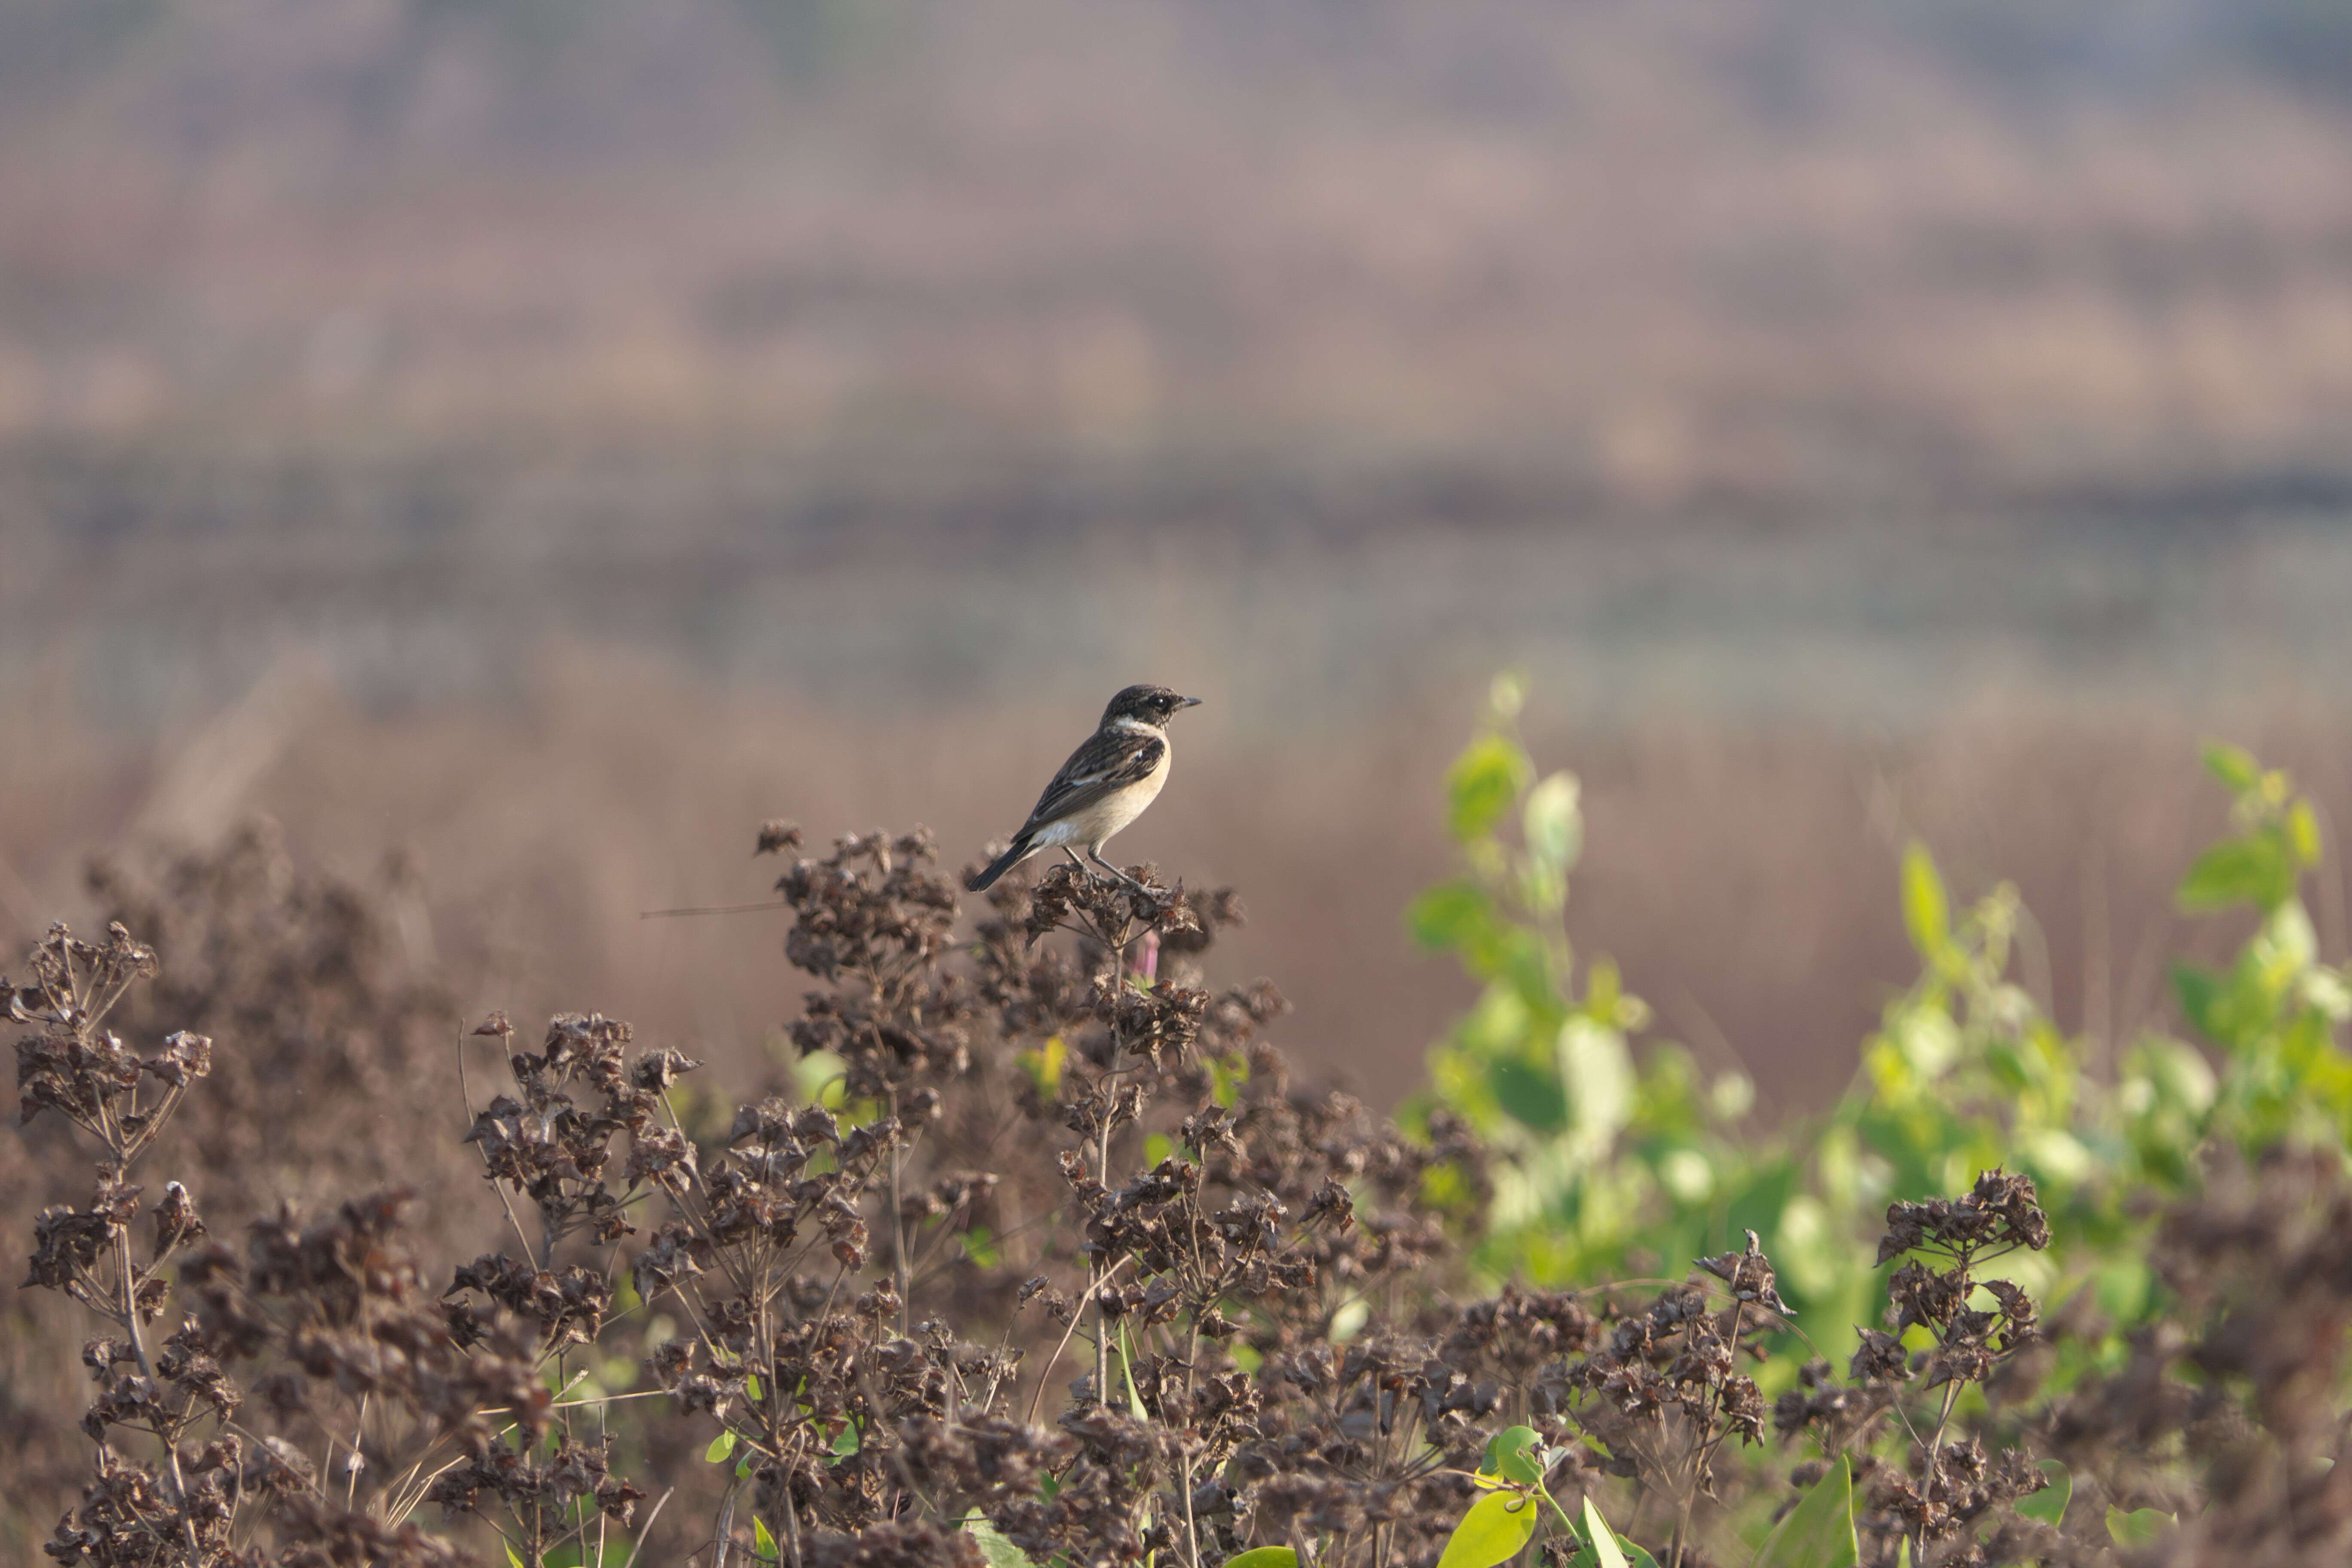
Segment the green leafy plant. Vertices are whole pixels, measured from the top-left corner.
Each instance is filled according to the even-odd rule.
[[[1851,1460],[1842,1455],[1824,1476],[1811,1486],[1768,1539],[1757,1560],[1757,1568],[1853,1568],[1860,1561]]]
[[[1496,1272],[1544,1279],[1590,1279],[1729,1245],[1748,1227],[1768,1237],[1792,1301],[1849,1319],[1866,1315],[1868,1270],[1850,1246],[1889,1196],[1953,1190],[1996,1163],[2024,1171],[2071,1222],[2057,1263],[2076,1263],[2082,1247],[2128,1247],[2113,1194],[2140,1184],[2177,1192],[2191,1178],[2194,1151],[2216,1137],[2251,1153],[2284,1142],[2344,1149],[2352,1124],[2352,1061],[2337,1037],[2352,1009],[2352,979],[2321,960],[2299,885],[2321,857],[2316,812],[2286,775],[2225,744],[2207,748],[2206,765],[2232,793],[2231,830],[2190,866],[2177,894],[2184,912],[2252,914],[2258,923],[2228,967],[2173,966],[2181,1019],[2204,1046],[2155,1033],[2130,1044],[2109,1082],[2087,1076],[2089,1055],[2011,974],[2029,916],[2008,884],[1957,906],[1926,846],[1914,842],[1901,856],[1897,905],[1922,970],[1861,1047],[1853,1084],[1821,1121],[1762,1136],[1740,1136],[1753,1086],[1735,1070],[1703,1079],[1687,1049],[1648,1034],[1652,1015],[1603,955],[1578,963],[1560,921],[1584,832],[1573,775],[1540,773],[1517,733],[1520,687],[1499,679],[1483,728],[1448,773],[1447,822],[1461,849],[1461,874],[1422,893],[1407,915],[1415,940],[1455,957],[1483,986],[1478,1000],[1431,1054],[1431,1088],[1417,1112],[1440,1105],[1465,1118],[1500,1154],[1486,1258]]]
[[[1797,1418],[1817,1399],[1854,1409],[1822,1373],[1830,1362],[1872,1349],[1894,1384],[1912,1375],[1906,1357],[1953,1354],[1914,1314],[1907,1327],[1865,1242],[1890,1211],[2002,1166],[2029,1179],[2053,1245],[2011,1258],[1998,1301],[1961,1267],[1956,1320],[2000,1337],[2011,1304],[2042,1297],[2074,1303],[2068,1332],[2035,1348],[2026,1383],[2048,1409],[2078,1386],[2101,1385],[2133,1356],[2134,1335],[2179,1309],[2151,1258],[2157,1205],[2196,1201],[2207,1161],[2302,1148],[2343,1163],[2352,1150],[2352,1061],[2340,1038],[2352,1002],[2346,969],[2322,961],[2301,888],[2323,851],[2316,811],[2284,774],[2225,744],[2207,748],[2206,767],[2232,795],[2229,831],[2189,867],[2176,894],[2180,911],[2252,923],[2230,963],[2173,967],[2181,1033],[2156,1029],[2127,1044],[2105,1077],[2088,1070],[2099,1054],[2063,1029],[2013,973],[2032,923],[2014,889],[2003,883],[1968,902],[1954,899],[1925,844],[1906,847],[1893,900],[1921,966],[1861,1046],[1852,1084],[1826,1113],[1760,1133],[1741,1121],[1752,1096],[1736,1073],[1704,1079],[1688,1051],[1653,1034],[1651,1016],[1605,958],[1573,953],[1561,923],[1583,831],[1573,777],[1539,769],[1518,736],[1519,687],[1497,682],[1484,723],[1449,774],[1446,821],[1461,852],[1459,874],[1423,893],[1407,917],[1418,942],[1454,956],[1482,986],[1477,1001],[1431,1053],[1430,1088],[1408,1116],[1460,1118],[1495,1151],[1488,1235],[1475,1259],[1494,1277],[1564,1285],[1653,1274],[1755,1232],[1764,1237],[1811,1364],[1788,1322],[1777,1325],[1755,1376]],[[1926,1468],[1908,1528],[1890,1523],[1897,1498],[1874,1480],[1842,1515],[1884,1532],[1848,1550],[1924,1563],[1946,1550],[1920,1530],[1944,1471],[1942,1428],[1957,1422],[1980,1434],[2006,1469],[1994,1489],[2010,1542],[2066,1523],[2077,1477],[2055,1458],[2028,1475],[2006,1458],[2035,1405],[2000,1416],[1971,1377],[1944,1377],[1914,1463]],[[1849,1473],[1856,1482],[1892,1439],[1891,1402]],[[2011,1354],[2042,1337],[2030,1314],[2009,1343]]]
[[[1423,1119],[1438,1107],[1466,1119],[1500,1154],[1486,1259],[1496,1273],[1550,1282],[1622,1276],[1640,1249],[1651,1263],[1722,1249],[1753,1224],[1793,1176],[1784,1157],[1743,1148],[1732,1134],[1753,1100],[1752,1084],[1735,1071],[1705,1083],[1687,1051],[1660,1044],[1637,1058],[1630,1040],[1652,1016],[1605,956],[1578,963],[1562,921],[1584,834],[1576,780],[1565,772],[1539,776],[1515,729],[1521,688],[1507,677],[1495,683],[1486,726],[1448,773],[1448,823],[1464,859],[1462,875],[1423,892],[1407,913],[1410,930],[1422,945],[1453,953],[1483,988],[1476,1003],[1430,1056],[1430,1094],[1407,1114]]]

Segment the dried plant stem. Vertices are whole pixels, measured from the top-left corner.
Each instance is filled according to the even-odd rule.
[[[1189,1434],[1180,1431],[1177,1436],[1183,1456],[1180,1489],[1184,1513],[1190,1568],[1201,1568],[1201,1554],[1199,1534],[1192,1499],[1194,1472],[1192,1453],[1187,1439]],[[1199,1338],[1197,1318],[1188,1325],[1185,1362],[1186,1402],[1189,1408],[1192,1403],[1194,1363],[1197,1360]]]
[[[458,1069],[461,1098],[469,1129],[475,1119],[466,1053],[466,1035],[461,1023],[456,1033],[456,1055]],[[515,1235],[526,1256],[532,1256],[534,1251],[505,1188],[505,1184],[493,1176],[489,1184],[498,1195]],[[488,1172],[488,1152],[477,1145],[477,1153]]]
[[[791,1494],[790,1489],[786,1487],[783,1497],[786,1529],[786,1543],[794,1568],[799,1568],[803,1562],[802,1534],[799,1523],[797,1508]]]
[[[623,1568],[634,1568],[647,1539],[649,1539],[655,1523],[662,1510],[677,1489],[673,1487],[665,1489],[647,1515]]]
[[[363,1438],[369,1393],[363,1389],[360,1402],[349,1453],[346,1461],[346,1507],[352,1506],[362,1464],[361,1448]]]
[[[714,1568],[724,1568],[731,1547],[731,1531],[740,1481],[730,1481],[726,1491],[715,1535]]]
[[[1092,1289],[1096,1315],[1096,1340],[1097,1365],[1095,1392],[1097,1404],[1109,1406],[1110,1317],[1102,1292],[1101,1265],[1097,1264],[1097,1278]],[[1097,1141],[1097,1179],[1107,1187],[1110,1184],[1108,1153],[1111,1132],[1111,1113],[1107,1107]]]
[[[128,1229],[119,1225],[112,1228],[118,1271],[119,1310],[142,1377],[152,1384],[156,1378],[146,1347],[137,1299],[137,1279]],[[155,1434],[166,1453],[173,1486],[173,1500],[191,1553],[201,1551],[193,1520],[187,1516],[185,1481],[174,1434],[158,1427]],[[118,1153],[115,1174],[118,1181],[127,1174],[128,1160]]]
[[[893,1275],[898,1303],[897,1317],[899,1334],[903,1337],[908,1332],[909,1305],[913,1289],[912,1271],[908,1256],[902,1187],[905,1142],[894,1139],[888,1152],[888,1200],[892,1239]],[[898,1114],[897,1098],[894,1090],[887,1111],[895,1120]]]
[[[1088,1285],[1086,1295],[1075,1306],[1070,1321],[1040,1375],[1025,1420],[1033,1424],[1036,1419],[1045,1390],[1048,1386],[1053,1370],[1082,1320],[1087,1300],[1104,1287],[1130,1259],[1118,1259]]]

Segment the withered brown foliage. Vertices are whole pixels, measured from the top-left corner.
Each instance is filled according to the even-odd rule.
[[[2202,1191],[2163,1215],[2151,1260],[2177,1308],[2134,1338],[2123,1367],[2072,1392],[2049,1415],[2048,1446],[2074,1468],[2077,1488],[2126,1510],[2151,1508],[2177,1517],[2180,1526],[2134,1557],[2135,1563],[2180,1565],[2226,1563],[2252,1568],[2301,1568],[2352,1559],[2352,1433],[2347,1416],[2347,1333],[2352,1333],[2352,1184],[2335,1155],[2277,1151],[2252,1165],[2234,1156],[2217,1156]]]
[[[2011,1252],[2045,1249],[2052,1236],[2031,1179],[1997,1169],[1981,1174],[1971,1191],[1958,1198],[1890,1204],[1878,1263],[1901,1261],[1889,1280],[1885,1327],[1862,1330],[1845,1386],[1832,1385],[1822,1363],[1802,1369],[1800,1389],[1782,1394],[1774,1410],[1776,1426],[1814,1436],[1825,1455],[1849,1454],[1864,1503],[1856,1517],[1866,1562],[1977,1568],[2039,1559],[2049,1545],[2047,1529],[2014,1513],[2014,1504],[2048,1485],[2021,1436],[1990,1422],[1961,1437],[1954,1424],[1962,1399],[2042,1339],[2037,1302],[2012,1281],[1979,1273]],[[1906,1470],[1898,1471],[1869,1450],[1869,1441],[1899,1426],[1906,1436]],[[1906,1335],[1924,1332],[1928,1347],[1906,1352]]]
[[[158,973],[124,999],[126,1027],[192,1030],[236,1046],[217,1055],[201,1114],[177,1118],[162,1152],[214,1203],[259,1210],[281,1199],[418,1180],[416,1162],[369,1119],[446,1074],[454,1003],[415,947],[429,945],[415,870],[398,855],[388,858],[380,876],[362,883],[321,875],[299,866],[273,823],[258,818],[240,825],[212,850],[97,859],[87,878],[99,909],[169,957]],[[454,1194],[436,1190],[418,1194],[427,1213],[446,1218]]]
[[[1588,1489],[1668,1568],[1721,1563],[1732,1515],[1790,1501],[1842,1456],[1853,1462],[1864,1562],[1927,1565],[2106,1560],[2084,1506],[2059,1531],[2018,1513],[2051,1453],[2076,1465],[2085,1498],[2196,1513],[2160,1560],[2189,1563],[2231,1542],[2277,1564],[2337,1561],[2352,1524],[2336,1476],[2343,1340],[2352,1322],[2352,1201],[2340,1173],[2291,1161],[2216,1173],[2204,1196],[2166,1221],[2158,1263],[2182,1310],[2119,1371],[2041,1407],[2028,1398],[2055,1323],[1992,1265],[2051,1239],[2030,1181],[1995,1170],[1958,1198],[1895,1202],[1880,1248],[1891,1303],[1841,1378],[1813,1362],[1771,1403],[1757,1375],[1796,1329],[1758,1237],[1664,1285],[1480,1293],[1465,1261],[1485,1208],[1484,1152],[1443,1116],[1412,1139],[1347,1095],[1297,1084],[1269,1036],[1285,1009],[1272,985],[1213,986],[1203,967],[1242,906],[1135,868],[1135,889],[1058,867],[998,884],[969,927],[928,834],[852,835],[808,855],[798,828],[772,823],[757,848],[785,857],[786,957],[809,986],[787,1034],[819,1092],[722,1107],[690,1057],[596,1014],[561,1015],[529,1037],[499,1013],[470,1030],[506,1058],[496,1083],[424,1047],[442,1003],[380,962],[383,909],[293,874],[265,835],[179,867],[177,892],[148,911],[193,954],[188,975],[117,921],[97,943],[53,929],[9,995],[27,1136],[96,1174],[27,1222],[28,1284],[78,1313],[87,1402],[47,1417],[65,1466],[37,1474],[55,1562],[152,1565],[620,1562],[642,1536],[649,1562],[977,1565],[1001,1541],[1039,1563],[1208,1565],[1264,1544],[1333,1568],[1433,1563],[1504,1426],[1529,1426],[1545,1485],[1570,1507]],[[464,1246],[364,1152],[317,1150],[321,1188],[296,1205],[257,1185],[229,1130],[177,1137],[188,1106],[226,1081],[236,1114],[267,1117],[298,1052],[329,1034],[331,1092],[365,1095],[376,1069],[440,1081],[489,1244]],[[205,1027],[163,1029],[166,1003]]]

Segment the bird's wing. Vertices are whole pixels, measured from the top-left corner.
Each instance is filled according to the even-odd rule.
[[[1027,832],[1077,813],[1121,789],[1146,780],[1160,763],[1166,749],[1165,740],[1157,735],[1107,729],[1097,733],[1073,752],[1044,791],[1022,831]]]

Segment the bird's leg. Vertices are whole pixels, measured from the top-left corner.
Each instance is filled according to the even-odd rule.
[[[1089,883],[1096,879],[1094,871],[1075,849],[1065,844],[1063,847],[1071,863]]]
[[[1143,884],[1131,878],[1104,858],[1098,847],[1090,846],[1087,852],[1095,865],[1115,880],[1136,892],[1148,894],[1148,890]]]

